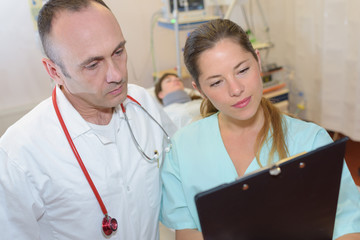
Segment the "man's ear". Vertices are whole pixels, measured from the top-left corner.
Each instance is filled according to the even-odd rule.
[[[198,91],[201,95],[203,98],[207,98],[197,86],[195,82],[193,80],[192,83],[192,87]]]
[[[63,80],[60,76],[60,70],[59,66],[58,66],[51,60],[47,58],[43,58],[42,61],[43,64],[50,77],[54,80],[56,84],[61,85],[65,84],[64,83]]]

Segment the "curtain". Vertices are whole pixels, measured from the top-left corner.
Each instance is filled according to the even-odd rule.
[[[320,121],[323,126],[329,129],[340,132],[348,136],[354,140],[360,141],[360,18],[358,12],[360,8],[360,1],[356,0],[326,0],[324,6],[323,23],[323,36],[321,58],[321,90],[320,94],[321,110],[319,114]]]

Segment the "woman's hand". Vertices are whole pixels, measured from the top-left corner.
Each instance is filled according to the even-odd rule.
[[[347,234],[342,236],[336,239],[339,240],[360,240],[360,233],[354,233],[350,234]]]
[[[201,232],[196,229],[185,229],[181,230],[176,230],[176,240],[204,240]]]

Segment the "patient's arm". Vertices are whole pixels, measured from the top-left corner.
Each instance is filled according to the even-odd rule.
[[[350,234],[347,234],[342,236],[336,239],[339,240],[360,240],[360,233],[354,233]]]
[[[201,232],[196,229],[184,229],[182,230],[176,230],[176,240],[203,240],[203,237]]]

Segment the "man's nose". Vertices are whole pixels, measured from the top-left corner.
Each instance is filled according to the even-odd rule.
[[[123,78],[123,74],[121,70],[119,65],[115,62],[114,61],[110,61],[108,65],[107,76],[107,82],[110,83],[112,82],[117,83],[121,82],[122,78]]]

